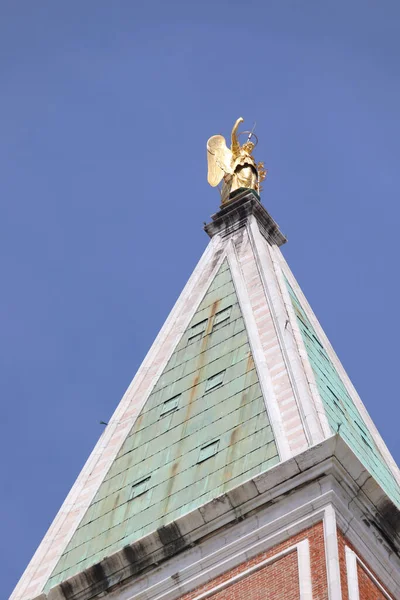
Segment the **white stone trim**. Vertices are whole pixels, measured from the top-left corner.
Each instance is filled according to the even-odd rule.
[[[330,437],[332,433],[323,403],[319,393],[313,370],[310,364],[304,342],[285,281],[281,267],[282,256],[280,249],[276,246],[272,246],[271,251],[272,259],[288,317],[290,326],[285,327],[285,340],[290,356],[291,362],[295,370],[296,378],[300,392],[306,416],[313,413],[319,425],[317,429],[311,425],[310,426],[314,432],[313,439],[314,444],[318,443],[324,439]]]
[[[309,540],[305,539],[297,544],[298,568],[299,575],[300,595],[300,600],[312,600],[312,584],[311,565],[309,544]]]
[[[340,569],[338,543],[336,518],[335,511],[332,505],[330,505],[325,508],[324,521],[325,555],[326,559],[328,586],[328,594],[329,600],[342,600],[341,584],[340,577]]]
[[[257,522],[261,526],[239,537],[232,532],[222,540],[226,543],[214,551],[207,552],[207,546],[212,549],[214,540],[210,540],[201,547],[187,552],[192,554],[194,560],[182,565],[182,557],[174,559],[166,570],[169,576],[160,579],[160,574],[154,575],[158,582],[150,582],[153,578],[151,574],[123,590],[117,590],[109,595],[110,600],[174,600],[256,556],[276,546],[312,526],[322,522],[325,542],[325,554],[328,566],[327,577],[329,600],[341,600],[340,576],[337,537],[337,530],[331,528],[335,523],[333,506],[329,502],[329,494],[320,500],[321,508],[314,510],[312,501],[302,505],[301,494],[296,494],[298,502],[295,498],[284,504],[292,505],[293,509],[282,514],[278,519],[269,520],[266,516]],[[308,538],[279,553],[275,554],[263,563],[272,562],[290,550],[297,548],[298,552],[299,577],[301,595],[299,600],[312,600],[312,581],[310,555]],[[205,597],[217,592],[220,586],[216,586],[212,591],[203,592]],[[264,564],[258,563],[251,571],[260,569]],[[201,600],[204,596],[200,594],[195,600]],[[335,547],[337,564],[332,563],[335,559]]]
[[[300,301],[303,309],[321,340],[328,355],[334,365],[354,403],[365,422],[374,440],[392,472],[399,485],[400,485],[400,470],[371,418],[367,410],[339,359],[323,329],[289,267],[280,250],[278,249],[281,260],[282,269]]]
[[[326,476],[319,482],[297,490],[289,496],[285,496],[280,503],[265,507],[245,520],[172,558],[156,569],[138,578],[125,586],[109,593],[109,600],[175,600],[246,561],[276,546],[306,529],[322,521],[323,526],[329,600],[342,600],[337,529],[337,516],[349,511],[347,507],[348,497],[336,479]],[[361,519],[358,515],[353,521],[353,530],[363,535],[355,540],[360,545],[361,538],[365,539],[375,560],[377,570],[385,586],[392,577],[392,587],[400,582],[400,570],[385,559],[381,548],[370,531],[363,524]],[[310,590],[310,579],[305,581],[305,590]],[[347,477],[343,470],[343,479]]]
[[[377,509],[354,482],[354,475],[358,473],[362,479],[366,471],[359,461],[354,460],[354,455],[350,450],[345,454],[339,453],[339,462],[335,466],[335,482],[340,480],[341,486],[335,484],[332,499],[332,504],[335,509],[335,516],[337,524],[343,534],[356,550],[369,564],[374,571],[378,573],[384,585],[395,597],[400,599],[400,561],[398,555],[383,542],[382,538],[377,537],[372,523],[367,527],[364,522],[369,522],[372,515],[376,514]],[[326,484],[321,484],[321,490],[330,489],[330,485],[327,480]],[[335,436],[338,440],[338,446],[345,447],[341,439]]]
[[[238,582],[257,571],[267,566],[292,553],[297,551],[298,559],[298,570],[300,594],[300,600],[312,600],[312,596],[309,595],[309,584],[311,584],[311,572],[310,565],[309,544],[307,539],[290,547],[270,557],[234,576],[222,583],[212,588],[193,598],[193,600],[203,600],[224,589]]]
[[[154,556],[152,567],[132,578],[122,552],[114,554],[103,561],[103,567],[109,579],[108,598],[112,600],[175,600],[264,551],[272,549],[309,527],[323,521],[327,561],[329,568],[337,555],[337,539],[335,521],[354,548],[370,565],[394,598],[400,599],[400,559],[381,537],[376,537],[372,525],[377,509],[373,499],[378,498],[370,486],[364,494],[356,482],[364,479],[365,469],[349,447],[336,435],[302,454],[276,466],[217,499],[177,520],[176,524],[187,545],[185,550],[166,559],[157,549],[159,541],[155,533],[141,540],[141,550]],[[91,598],[97,596],[88,584],[85,571],[71,578],[70,583],[75,591],[74,598]],[[337,593],[338,579],[333,566],[327,573],[331,580],[330,589]],[[58,600],[61,593],[58,586],[49,592],[48,599]],[[43,594],[36,600],[45,600],[48,596]]]
[[[315,445],[314,437],[318,437],[315,431],[315,419],[310,415],[308,420],[304,412],[304,408],[301,401],[296,379],[288,354],[283,334],[283,330],[287,315],[273,266],[271,257],[267,249],[267,245],[264,238],[260,232],[257,222],[254,216],[250,216],[248,230],[250,242],[253,248],[253,252],[258,266],[261,279],[277,337],[288,377],[292,388],[293,394],[297,407],[304,434],[309,446]],[[298,452],[305,450],[304,445],[298,447]],[[322,441],[320,435],[318,441]],[[311,420],[312,424],[307,421]]]
[[[285,461],[292,456],[290,449],[283,427],[281,415],[274,391],[269,371],[259,336],[253,312],[242,273],[240,267],[234,244],[232,239],[230,239],[226,249],[228,262],[230,267],[234,284],[240,307],[245,324],[253,357],[259,380],[268,416],[273,430],[278,451],[281,461]]]
[[[312,526],[324,521],[325,510],[321,509],[299,519],[300,510],[295,511],[290,518],[282,517],[234,540],[214,552],[208,553],[205,548],[192,550],[194,557],[199,555],[200,559],[180,568],[180,560],[176,558],[174,569],[179,568],[176,572],[165,579],[162,579],[150,586],[140,585],[127,586],[124,590],[117,590],[109,595],[109,600],[174,600],[210,581],[256,556],[273,548],[291,537]],[[246,574],[253,572],[291,552],[297,549],[301,554],[298,559],[301,595],[300,600],[312,600],[312,588],[310,554],[308,538],[301,541],[257,564],[247,570]],[[205,597],[217,592],[220,585],[204,593]],[[141,583],[150,583],[152,578],[151,574]],[[200,600],[203,594],[199,594],[194,600]],[[140,588],[133,592],[132,586]],[[207,545],[212,546],[212,542]]]
[[[98,489],[154,386],[186,328],[225,257],[222,251],[223,244],[221,237],[217,236],[211,240],[164,324],[111,418],[46,534],[10,597],[10,600],[22,600],[22,598],[33,597],[41,592],[63,552],[72,537]],[[212,257],[221,249],[221,254],[212,270],[206,268],[212,264]],[[168,342],[168,349],[160,359],[159,354]],[[146,391],[137,392],[144,381],[146,386]],[[51,558],[46,557],[51,550]],[[149,377],[151,367],[153,371]],[[198,284],[203,279],[202,285]]]
[[[347,546],[345,546],[346,568],[347,578],[348,592],[349,600],[360,600],[359,593],[358,579],[357,566],[357,561],[356,554]]]
[[[359,563],[361,567],[375,584],[386,598],[389,600],[395,600],[386,590],[366,565],[354,551],[346,545],[345,547],[347,577],[349,600],[360,600],[359,587],[357,563]]]

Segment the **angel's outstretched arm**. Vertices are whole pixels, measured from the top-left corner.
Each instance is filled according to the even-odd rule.
[[[237,130],[239,126],[244,120],[241,116],[239,119],[237,119],[233,127],[231,135],[231,150],[234,156],[235,156],[239,153],[240,147],[240,146],[237,135]]]

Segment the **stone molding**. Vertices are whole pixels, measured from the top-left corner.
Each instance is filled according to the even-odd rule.
[[[234,584],[268,565],[270,565],[291,553],[296,552],[298,556],[298,570],[300,593],[300,600],[312,600],[312,588],[309,543],[308,538],[281,551],[234,576],[222,583],[196,596],[193,600],[203,600]]]
[[[360,558],[352,549],[345,545],[346,568],[347,572],[348,595],[350,600],[360,600],[360,596],[357,564],[359,563],[362,568],[379,589],[387,600],[394,600],[383,587],[374,575]]]
[[[206,232],[212,239],[217,233],[223,238],[244,227],[252,214],[256,218],[258,225],[263,236],[272,244],[279,246],[283,245],[287,240],[280,230],[277,224],[261,203],[256,193],[252,190],[245,190],[243,193],[239,194],[228,204],[222,207],[220,211],[211,216],[212,221],[203,227]]]
[[[307,395],[300,395],[296,377],[294,375],[293,369],[295,361],[293,355],[289,358],[288,348],[284,335],[287,314],[280,291],[272,259],[272,250],[275,246],[264,242],[261,232],[255,217],[251,217],[248,228],[250,243],[252,247],[256,264],[258,269],[273,327],[274,335],[278,344],[278,351],[282,361],[282,367],[278,375],[281,387],[283,383],[282,372],[297,411],[297,418],[282,418],[287,432],[287,436],[293,454],[297,454],[323,440],[322,436],[315,433],[317,428],[313,414],[305,415],[304,405],[307,400]]]
[[[274,434],[280,458],[283,461],[289,459],[292,455],[284,429],[280,410],[277,401],[259,334],[253,310],[251,304],[244,276],[240,266],[240,262],[233,242],[231,238],[227,247],[227,257],[234,283],[236,292],[243,317],[248,335],[249,343],[257,372],[259,381],[262,391],[265,406]]]
[[[273,245],[270,250],[275,273],[283,303],[286,311],[287,320],[284,326],[284,340],[290,357],[290,361],[301,397],[306,417],[313,416],[313,422],[310,428],[313,434],[313,444],[319,443],[322,434],[322,439],[329,437],[334,433],[330,428],[323,403],[320,396],[313,371],[309,361],[307,353],[298,323],[284,278],[283,272],[279,262],[280,249]]]
[[[320,444],[256,477],[163,528],[114,554],[40,596],[35,600],[87,600],[108,593],[110,600],[172,600],[203,583],[202,576],[215,576],[222,564],[225,571],[243,558],[260,552],[294,535],[311,524],[324,519],[330,600],[341,599],[336,522],[350,542],[378,573],[387,589],[396,596],[400,594],[400,532],[387,523],[384,532],[381,510],[388,514],[388,499],[340,436],[333,436]],[[400,511],[392,504],[392,524],[399,523]],[[382,532],[381,541],[377,538],[371,525]]]

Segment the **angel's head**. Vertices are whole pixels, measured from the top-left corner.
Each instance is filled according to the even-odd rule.
[[[254,142],[248,141],[242,145],[242,150],[243,150],[247,153],[245,154],[251,155],[252,152],[255,146]]]

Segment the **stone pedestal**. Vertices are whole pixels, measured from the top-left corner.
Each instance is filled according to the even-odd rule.
[[[209,224],[205,225],[204,229],[211,238],[215,235],[219,234],[224,237],[245,226],[250,216],[253,215],[257,220],[261,233],[269,242],[281,247],[287,240],[280,230],[278,225],[261,203],[258,195],[254,190],[246,189],[240,193],[235,195],[230,202],[222,206],[219,212],[211,216],[212,220]]]

